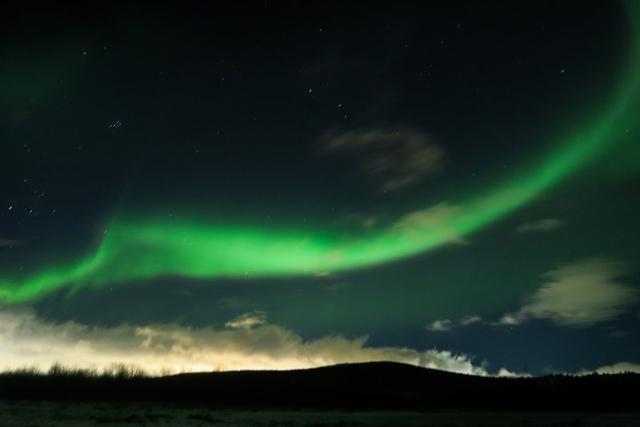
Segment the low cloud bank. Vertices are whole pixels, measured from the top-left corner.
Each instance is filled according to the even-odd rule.
[[[195,328],[169,324],[159,324],[143,326],[125,325],[114,327],[100,327],[84,325],[74,322],[53,323],[39,318],[30,310],[0,307],[0,371],[34,368],[47,372],[54,364],[76,369],[90,369],[99,372],[108,372],[118,365],[135,366],[152,375],[183,372],[238,370],[280,370],[319,367],[334,364],[379,361],[392,361],[451,372],[484,376],[514,377],[527,376],[504,368],[489,373],[484,364],[475,365],[469,356],[435,349],[424,351],[398,347],[367,347],[367,336],[350,339],[335,334],[308,341],[287,328],[267,323],[265,314],[261,312],[248,313],[232,320],[225,329]],[[593,369],[567,373],[576,375],[607,374],[630,372],[640,373],[640,365],[629,362],[621,362]]]
[[[277,370],[315,367],[332,364],[377,361],[393,361],[453,372],[485,376],[490,374],[483,366],[475,365],[467,355],[438,350],[419,351],[414,349],[397,347],[373,347],[367,345],[367,336],[350,339],[337,334],[307,341],[291,330],[281,326],[267,323],[264,313],[250,313],[231,320],[224,329],[204,328],[193,328],[172,324],[152,324],[143,326],[125,325],[114,327],[101,327],[84,325],[74,322],[54,323],[39,318],[30,310],[0,308],[0,370],[11,370],[30,367],[46,370],[58,363],[68,367],[104,371],[119,363],[140,367],[152,375],[170,372],[259,369]]]
[[[640,374],[640,364],[638,364],[627,362],[620,362],[613,364],[604,366],[591,370],[583,370],[578,373],[580,375],[588,375],[596,373],[599,374],[606,374],[629,373],[633,373]]]

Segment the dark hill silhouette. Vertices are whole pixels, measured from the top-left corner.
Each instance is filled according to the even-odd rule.
[[[470,410],[562,411],[640,411],[637,393],[640,388],[640,374],[572,376],[549,376],[533,378],[492,378],[464,375],[388,362],[371,363],[338,365],[312,369],[285,371],[245,371],[183,374],[163,377],[144,377],[125,373],[108,376],[96,376],[78,372],[56,372],[45,375],[29,373],[8,373],[0,375],[0,399],[91,401],[142,401],[193,403],[230,407],[307,408],[363,409]]]

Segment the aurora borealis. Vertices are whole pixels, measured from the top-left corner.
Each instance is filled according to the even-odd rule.
[[[634,2],[589,4],[572,22],[564,5],[538,19],[523,17],[504,5],[482,10],[463,2],[442,9],[403,4],[390,13],[400,26],[385,22],[386,8],[371,10],[371,25],[351,25],[356,6],[338,20],[330,6],[309,23],[291,30],[320,53],[303,52],[257,16],[251,24],[268,34],[264,45],[223,25],[220,34],[188,13],[182,19],[160,9],[151,14],[158,23],[144,21],[135,7],[119,16],[106,15],[95,30],[66,17],[83,37],[43,32],[10,40],[2,51],[13,68],[0,75],[13,89],[3,102],[13,112],[2,120],[9,164],[4,170],[6,199],[0,224],[0,302],[8,310],[28,308],[45,313],[53,321],[81,321],[99,326],[133,323],[178,323],[185,327],[216,327],[238,316],[247,316],[250,331],[277,325],[301,332],[301,340],[332,334],[368,335],[376,346],[427,349],[441,347],[490,359],[500,350],[526,355],[530,349],[498,336],[519,327],[531,336],[572,334],[589,349],[602,323],[623,321],[624,338],[638,323],[636,312],[637,253],[637,140],[640,108],[640,7]],[[611,355],[618,343],[584,361],[575,355],[554,364],[552,354],[532,363],[535,370],[598,368],[612,361],[639,363],[640,347],[627,356]],[[437,172],[396,179],[408,185],[377,188],[379,176],[414,172],[421,158],[427,168],[431,143],[448,156]],[[320,155],[318,147],[337,134],[341,144],[375,152],[361,174],[352,173],[358,158]],[[430,31],[414,20],[412,7],[444,20]],[[513,67],[513,84],[484,98],[480,87],[501,87],[503,68]],[[391,155],[397,143],[419,161],[403,169]],[[287,7],[261,5],[269,19],[286,23]],[[142,292],[149,307],[142,320],[127,296]],[[466,335],[471,328],[495,344],[490,351]],[[358,87],[351,81],[368,66],[374,70]],[[505,355],[500,363],[513,372],[524,368]],[[585,286],[601,303],[572,295]],[[450,58],[448,40],[469,56]],[[158,35],[159,22],[172,22],[173,33]],[[384,325],[376,322],[390,309],[398,317]],[[419,86],[426,75],[446,89]],[[244,20],[243,10],[229,9],[231,22]],[[587,35],[579,20],[603,26]],[[349,48],[367,46],[355,59],[347,59]],[[488,67],[489,72],[461,71],[461,66]],[[372,42],[362,38],[361,29],[377,33]],[[198,20],[196,34],[185,30],[192,18]],[[484,20],[498,25],[496,34],[485,29]],[[484,42],[478,57],[474,35]],[[505,232],[503,228],[528,230],[524,233]],[[110,309],[98,310],[104,297]],[[183,304],[172,304],[177,291]],[[622,217],[609,223],[605,214]],[[31,68],[51,69],[51,76]],[[60,54],[39,56],[46,49]]]

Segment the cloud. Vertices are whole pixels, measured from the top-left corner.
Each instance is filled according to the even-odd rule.
[[[583,370],[577,373],[580,375],[587,375],[596,373],[599,374],[607,374],[630,373],[636,373],[640,374],[640,364],[636,364],[628,362],[620,362],[613,364],[604,366],[591,370]]]
[[[5,247],[10,247],[22,245],[22,242],[21,242],[17,240],[9,239],[0,237],[0,248]]]
[[[498,323],[505,325],[515,325],[532,318],[549,320],[559,325],[564,326],[576,327],[587,326],[610,320],[621,314],[632,303],[637,299],[637,291],[618,280],[625,274],[624,268],[618,263],[603,259],[588,259],[582,261],[562,266],[541,275],[545,282],[530,299],[528,303],[514,313],[508,313],[503,316]]]
[[[362,214],[358,213],[353,213],[346,216],[345,220],[352,225],[356,225],[361,228],[370,229],[374,227],[377,224],[378,220],[375,216]]]
[[[564,221],[559,219],[547,218],[526,223],[521,225],[516,228],[515,233],[541,232],[546,232],[554,230],[562,227],[567,223]]]
[[[437,320],[433,322],[429,325],[427,327],[428,330],[436,332],[441,332],[448,331],[452,328],[452,324],[451,320],[447,319],[443,319],[441,320]]]
[[[511,313],[507,313],[501,317],[497,324],[502,325],[508,326],[517,325],[521,323],[525,320],[525,316],[518,313],[513,314]]]
[[[442,319],[436,320],[428,325],[425,328],[433,332],[446,332],[458,327],[463,327],[468,326],[472,324],[479,323],[483,321],[481,317],[476,315],[470,315],[462,318],[457,321],[452,321],[448,319]]]
[[[362,172],[378,180],[383,191],[392,191],[410,186],[419,182],[425,178],[438,172],[444,167],[445,153],[443,149],[432,142],[430,138],[425,134],[416,130],[403,129],[401,130],[383,130],[351,131],[340,133],[331,133],[324,136],[320,142],[324,153],[345,155],[355,158],[359,162]]]
[[[404,215],[393,224],[393,229],[406,235],[407,237],[419,239],[427,235],[434,237],[438,236],[447,241],[460,244],[467,244],[468,242],[452,225],[452,219],[462,214],[459,206],[444,202],[427,208],[411,212]]]
[[[495,376],[500,377],[512,378],[516,378],[531,377],[531,374],[518,372],[513,372],[505,368],[501,368]]]
[[[244,327],[222,329],[208,328],[192,328],[173,324],[127,325],[112,327],[87,326],[74,322],[53,323],[43,320],[28,309],[0,309],[0,370],[15,369],[27,366],[45,370],[57,362],[70,367],[102,370],[109,369],[115,362],[141,367],[151,374],[168,372],[256,369],[282,369],[305,368],[341,363],[376,361],[393,361],[465,374],[488,375],[484,367],[475,365],[468,356],[447,351],[434,350],[419,351],[414,349],[397,347],[373,347],[367,345],[367,336],[349,339],[339,335],[331,335],[308,341],[289,329],[274,324],[262,323]],[[255,313],[251,313],[241,319],[253,318]]]
[[[236,318],[226,322],[225,326],[229,328],[236,329],[249,329],[255,326],[258,326],[266,323],[266,313],[259,311],[255,311],[253,312],[245,313],[241,315]]]
[[[471,316],[466,316],[459,321],[460,326],[466,326],[477,323],[482,322],[482,318],[476,315],[469,315]]]

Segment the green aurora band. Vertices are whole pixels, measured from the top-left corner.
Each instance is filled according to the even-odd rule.
[[[10,304],[33,301],[52,291],[64,288],[72,290],[164,276],[179,276],[195,278],[242,278],[299,276],[361,268],[400,259],[437,248],[481,229],[529,202],[599,156],[628,136],[628,132],[637,126],[640,94],[640,3],[628,2],[632,46],[627,66],[604,113],[592,120],[590,125],[558,141],[555,149],[538,164],[497,186],[451,206],[440,205],[410,214],[389,227],[357,236],[346,236],[326,230],[270,230],[226,224],[200,224],[163,221],[141,221],[117,219],[110,224],[108,233],[94,254],[75,264],[46,270],[25,279],[0,281],[0,301]]]

